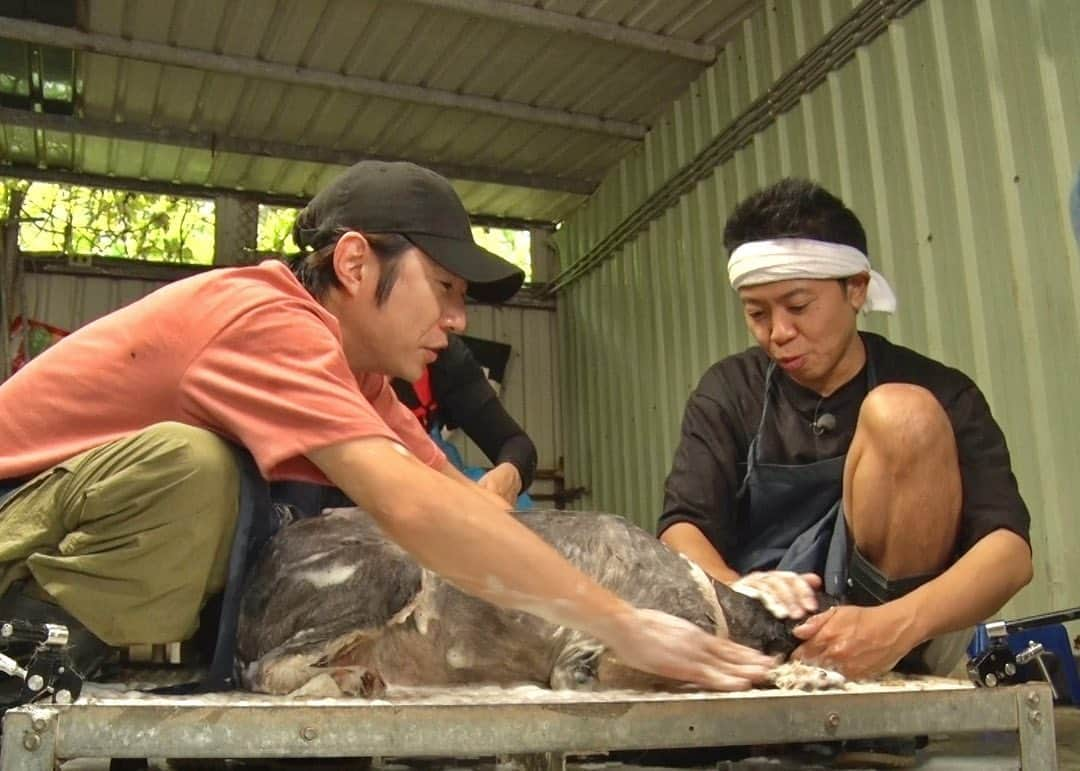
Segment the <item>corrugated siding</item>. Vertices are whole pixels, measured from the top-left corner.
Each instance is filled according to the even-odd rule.
[[[23,291],[19,300],[25,315],[34,320],[44,322],[68,331],[72,331],[99,317],[128,304],[163,286],[167,282],[147,281],[143,280],[51,274],[26,274],[24,278]]]
[[[561,454],[560,425],[556,392],[558,365],[555,349],[555,313],[551,310],[515,307],[470,306],[468,335],[510,344],[513,349],[501,397],[508,410],[525,428],[536,443],[540,469],[555,469]],[[27,274],[21,299],[29,317],[71,331],[160,287],[165,283],[122,278],[107,278],[43,274]],[[462,448],[467,463],[483,466],[490,465],[481,452],[458,431],[451,439]],[[549,492],[550,483],[537,484],[536,489]]]
[[[1080,416],[1074,399],[1080,372],[1080,256],[1068,222],[1067,197],[1080,158],[1080,6],[1072,0],[926,0],[876,39],[677,203],[608,262],[559,295],[568,481],[591,489],[586,506],[626,513],[648,528],[655,522],[686,396],[708,364],[751,344],[727,280],[721,235],[725,217],[742,197],[784,175],[809,176],[841,196],[860,215],[871,237],[871,260],[892,282],[901,300],[898,315],[872,317],[866,327],[966,371],[980,384],[1008,438],[1020,487],[1033,513],[1036,579],[1014,605],[1021,612],[1080,604],[1080,536],[1074,509],[1080,494]],[[583,255],[833,26],[855,3],[773,3],[744,23],[741,36],[675,105],[638,154],[628,159],[560,233],[564,268]]]

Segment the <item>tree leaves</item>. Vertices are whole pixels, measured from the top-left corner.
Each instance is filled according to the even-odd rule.
[[[13,189],[21,185],[26,191],[21,212],[17,213],[20,223],[20,247],[25,252],[57,252],[73,256],[83,255],[110,256],[154,261],[201,264],[212,264],[214,252],[214,204],[212,200],[148,194],[131,191],[7,179],[0,181],[5,212]]]

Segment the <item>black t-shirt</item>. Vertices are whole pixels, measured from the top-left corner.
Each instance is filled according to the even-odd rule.
[[[518,423],[507,413],[494,390],[488,382],[482,368],[463,340],[451,334],[448,347],[442,351],[430,368],[432,394],[437,406],[437,417],[449,427],[460,426],[494,464],[509,462],[517,468],[522,481],[522,492],[530,486],[537,463],[537,453],[535,445]],[[307,482],[288,481],[272,483],[271,494],[274,501],[293,506],[301,516],[314,516],[324,509],[354,505],[342,491],[336,488]],[[421,403],[411,383],[393,378],[391,384],[400,400],[411,409],[416,409]]]
[[[738,553],[737,517],[745,514],[735,496],[745,474],[747,451],[761,416],[768,357],[759,347],[725,358],[708,369],[687,402],[679,444],[665,487],[664,511],[658,523],[658,533],[678,522],[689,522],[700,529],[725,560]],[[1029,541],[1030,516],[1018,490],[1004,437],[979,389],[967,375],[872,333],[861,333],[869,361],[873,362],[878,384],[893,382],[917,384],[932,392],[946,411],[956,436],[963,492],[962,518],[956,552],[963,553],[994,529],[1009,529]],[[804,464],[845,454],[854,436],[859,409],[867,391],[867,367],[826,399],[795,382],[778,369],[773,376],[772,399],[760,442],[760,461],[771,464]],[[815,418],[826,412],[836,417],[835,427],[818,435],[812,427]]]
[[[460,427],[476,444],[494,464],[508,462],[515,466],[522,480],[522,491],[530,486],[537,463],[536,447],[524,430],[505,409],[467,344],[456,335],[450,335],[448,347],[440,352],[436,361],[430,367],[430,383],[439,421],[450,428]],[[391,383],[400,400],[413,410],[421,405],[419,399],[411,383],[395,378]]]

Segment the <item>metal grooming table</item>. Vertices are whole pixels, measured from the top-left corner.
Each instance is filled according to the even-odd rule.
[[[172,697],[125,694],[84,697],[72,705],[34,705],[11,709],[4,718],[0,768],[4,771],[52,771],[59,760],[74,758],[156,757],[189,758],[354,757],[443,757],[510,756],[528,770],[563,769],[566,755],[622,749],[755,745],[882,736],[998,731],[1018,733],[1022,768],[1027,771],[1056,769],[1053,704],[1047,684],[978,689],[965,682],[933,677],[869,684],[849,684],[846,690],[815,693],[760,691],[739,694],[610,692],[595,694],[547,691],[538,688],[398,689],[382,700],[342,699],[301,700],[241,693]]]

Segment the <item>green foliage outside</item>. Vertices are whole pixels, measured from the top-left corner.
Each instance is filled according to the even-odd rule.
[[[299,209],[291,207],[260,205],[258,211],[257,243],[256,248],[259,252],[267,252],[277,254],[288,254],[298,250],[292,239],[292,228]]]
[[[214,248],[214,205],[212,200],[148,194],[121,190],[6,179],[0,181],[5,212],[9,207],[14,190],[24,190],[19,232],[20,248],[25,252],[58,252],[66,254],[120,257],[153,261],[195,264],[212,264]]]
[[[259,212],[257,251],[284,254],[296,251],[296,247],[292,240],[292,228],[298,210],[290,207],[280,207],[260,205]],[[530,235],[528,231],[474,226],[472,230],[474,238],[480,245],[512,262],[525,271],[527,281],[531,278]]]
[[[0,205],[6,215],[15,191],[23,192],[19,238],[22,251],[117,257],[151,261],[212,265],[214,254],[214,204],[212,200],[140,193],[130,191],[0,178]],[[296,250],[291,235],[297,208],[259,205],[256,249],[261,253],[286,254]],[[473,226],[473,236],[479,244],[519,266],[531,277],[530,239],[527,231]]]
[[[474,238],[479,245],[515,264],[525,272],[526,282],[532,279],[532,265],[530,247],[530,235],[529,231],[474,226],[472,229]]]

